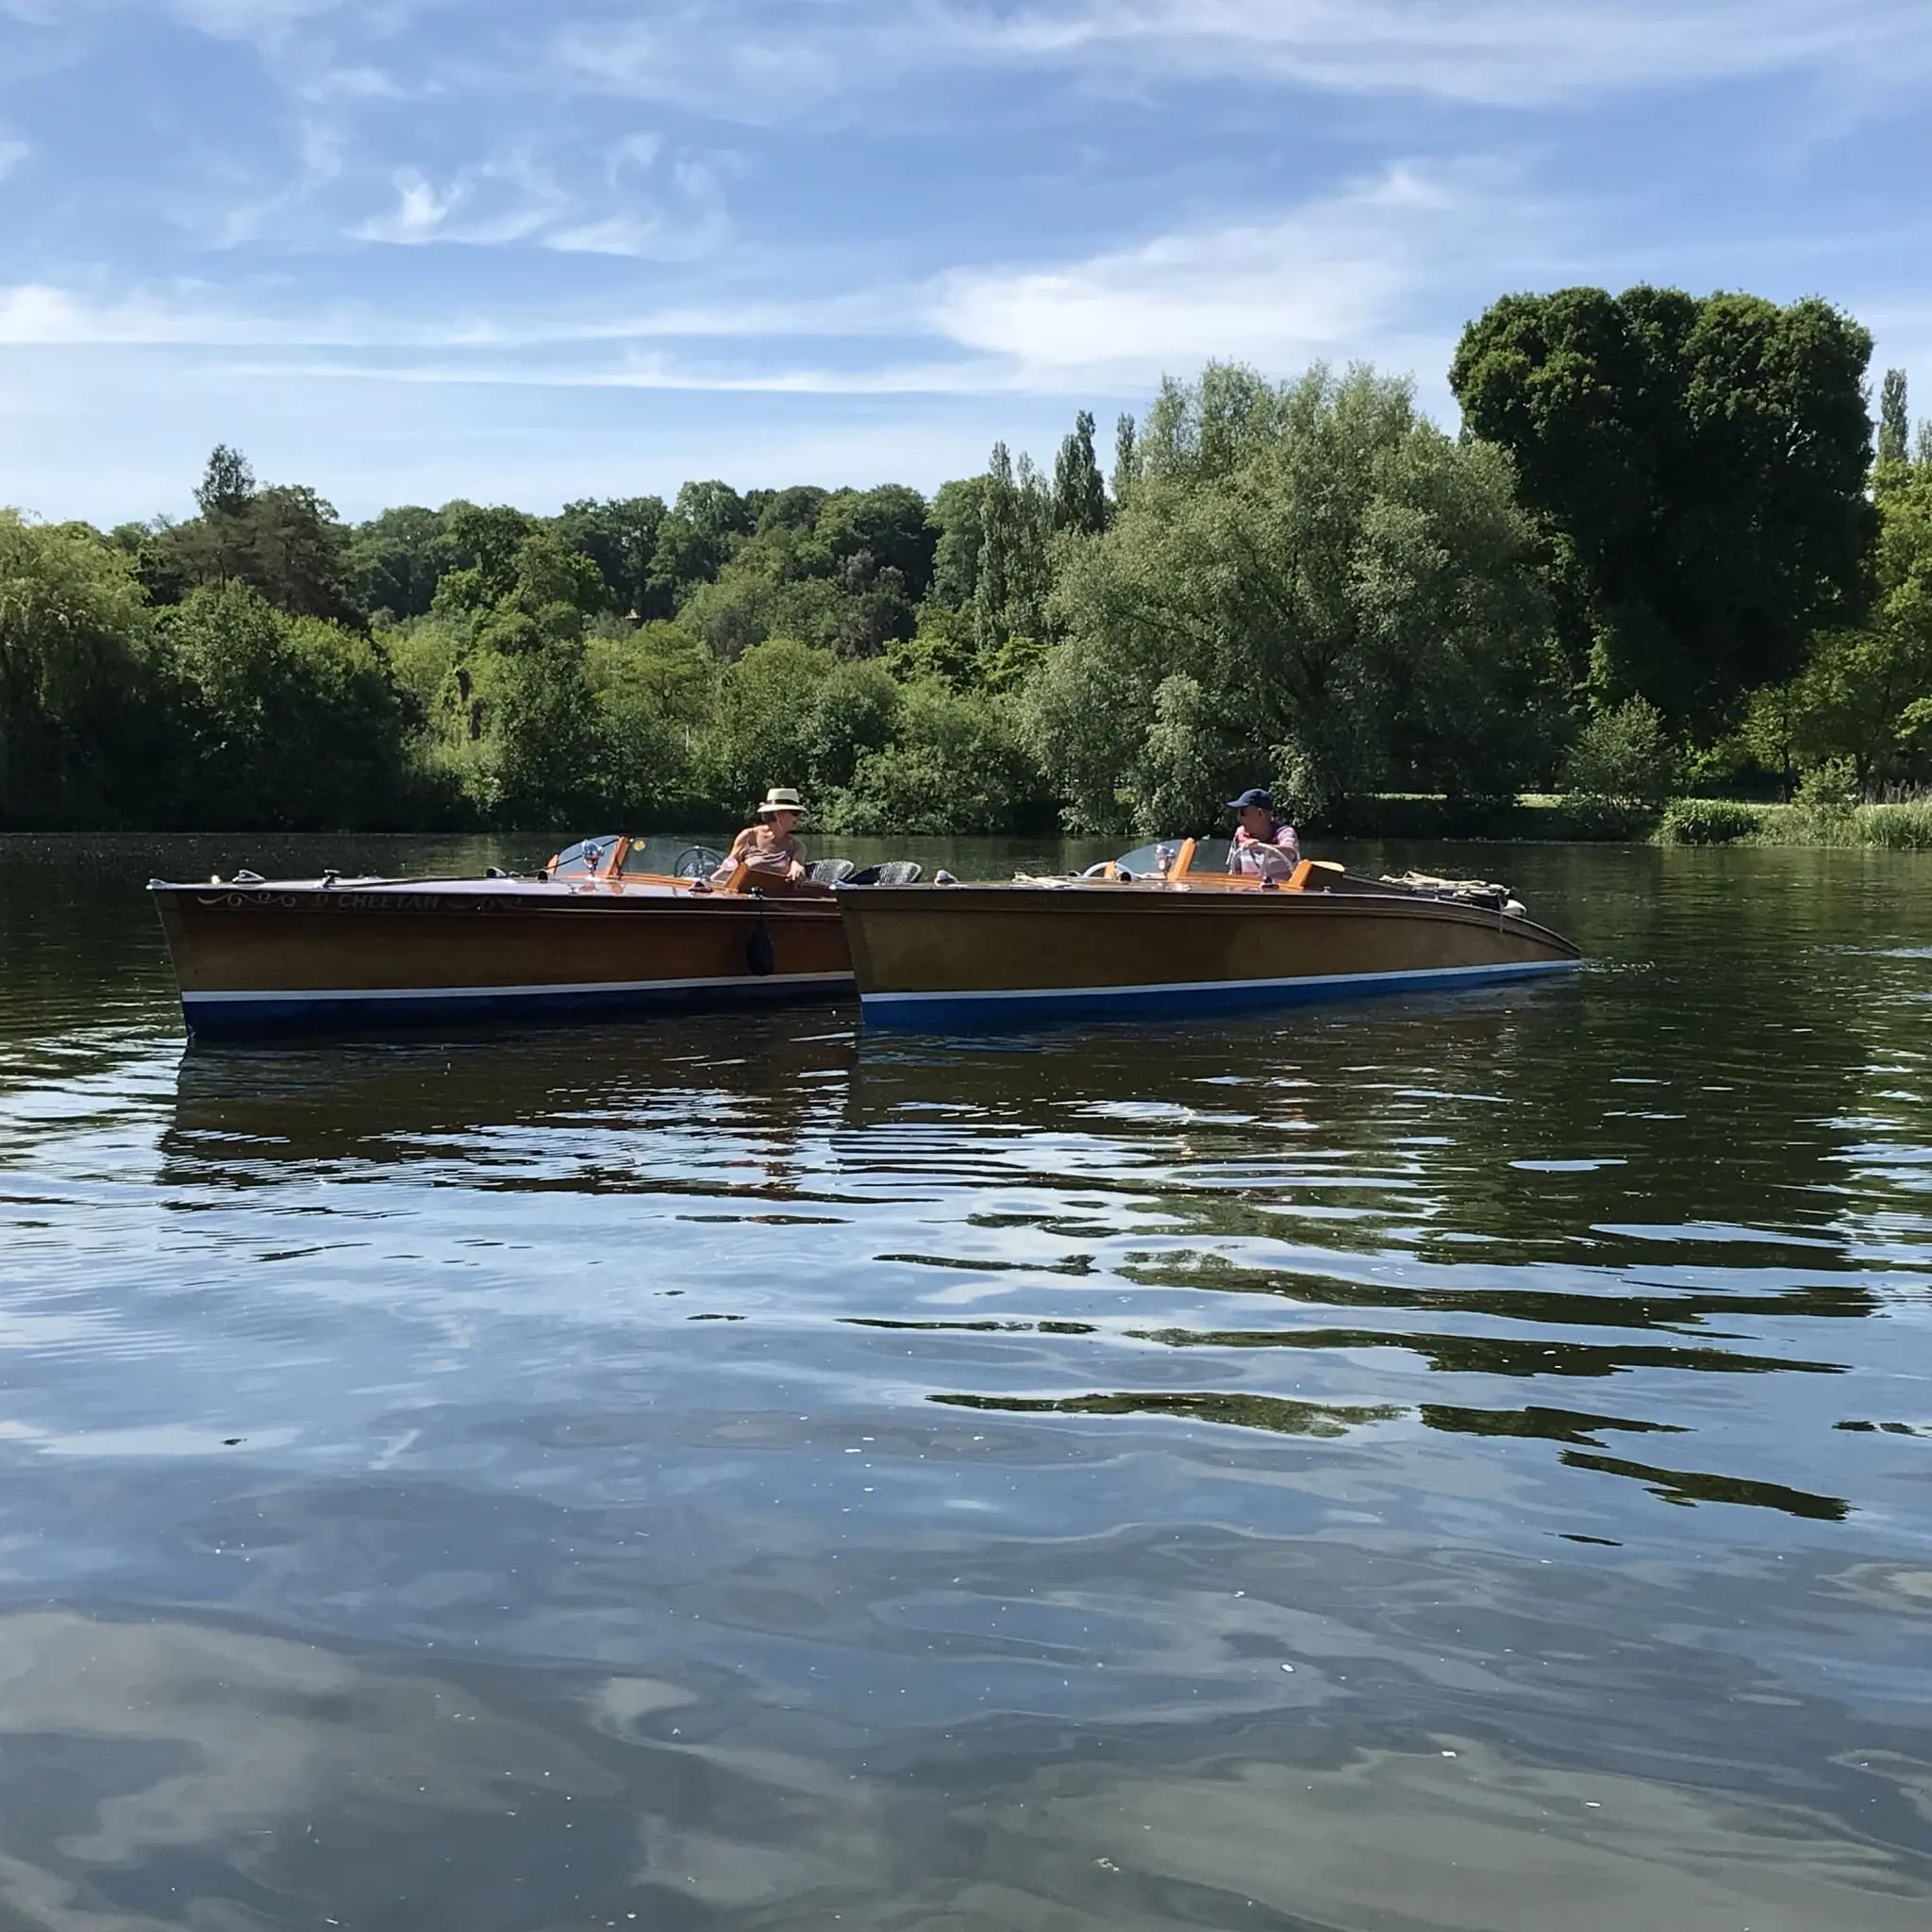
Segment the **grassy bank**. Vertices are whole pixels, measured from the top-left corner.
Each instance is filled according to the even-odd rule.
[[[1674,799],[1660,812],[1632,802],[1551,794],[1529,794],[1508,802],[1456,801],[1438,795],[1391,793],[1360,797],[1303,827],[1315,835],[1399,840],[1546,842],[1656,842],[1685,845],[1749,845],[1932,851],[1932,799],[1873,805],[1773,804],[1705,799]]]
[[[1932,799],[1859,806],[1786,805],[1707,799],[1674,799],[1660,812],[1635,803],[1555,794],[1528,794],[1512,801],[1450,800],[1441,795],[1391,793],[1361,795],[1330,811],[1298,821],[1304,839],[1363,839],[1419,842],[1642,843],[1704,846],[1744,845],[1932,852]],[[656,813],[630,815],[598,811],[530,833],[450,823],[430,812],[361,836],[558,839],[622,824],[635,835],[665,834],[667,821]],[[820,821],[818,836],[845,848],[857,838],[988,837],[977,829],[964,833],[915,824],[861,828]],[[54,824],[0,825],[0,839],[28,840],[47,835],[144,836],[131,828]],[[1048,814],[1037,823],[990,835],[1018,840],[1027,847],[1066,836]],[[713,838],[725,836],[734,822],[701,807],[668,822],[674,827],[704,823]],[[240,822],[220,836],[253,832],[271,839],[291,829]],[[1091,839],[1097,852],[1134,842],[1137,834],[1124,831]],[[155,837],[195,830],[166,826],[147,828]]]
[[[1657,824],[1656,813],[1554,794],[1524,794],[1513,800],[1450,799],[1440,794],[1385,793],[1352,797],[1330,811],[1302,819],[1301,829],[1321,836],[1426,841],[1436,840],[1524,842],[1624,842],[1646,837]]]
[[[1655,837],[1663,843],[1700,845],[1739,844],[1932,852],[1932,800],[1852,806],[1809,804],[1760,805],[1734,801],[1685,799],[1673,801],[1664,810]]]

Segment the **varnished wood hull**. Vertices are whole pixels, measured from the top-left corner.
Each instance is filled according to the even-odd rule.
[[[1573,969],[1580,962],[1571,942],[1520,916],[1437,899],[1377,891],[1266,891],[1238,888],[1088,884],[1060,887],[1017,885],[840,890],[862,1008],[867,1023],[932,1027],[999,1024],[1063,1016],[1225,1010],[1349,996],[1491,984]]]
[[[187,886],[158,883],[152,888],[180,984],[190,1033],[203,1041],[343,1029],[467,1023],[626,1009],[811,1000],[840,996],[853,989],[849,953],[837,908],[830,899],[768,899],[646,886],[472,880]]]

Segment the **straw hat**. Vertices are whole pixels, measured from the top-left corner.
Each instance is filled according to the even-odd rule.
[[[804,808],[798,791],[794,788],[774,787],[769,789],[766,797],[758,808],[758,815],[763,818],[784,810],[804,816]]]

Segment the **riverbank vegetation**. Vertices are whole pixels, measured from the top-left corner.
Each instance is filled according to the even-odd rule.
[[[580,500],[552,517],[464,502],[396,508],[352,526],[310,486],[262,482],[232,449],[211,457],[191,518],[99,530],[0,512],[0,825],[331,829],[654,827],[731,823],[772,782],[803,785],[827,832],[1163,832],[1212,824],[1232,791],[1264,781],[1312,828],[1622,836],[1915,843],[1932,806],[1880,802],[1932,784],[1932,436],[1912,441],[1903,375],[1885,377],[1874,460],[1863,328],[1828,305],[1642,289],[1507,297],[1469,326],[1449,373],[1464,422],[1452,436],[1418,413],[1408,383],[1359,368],[1275,382],[1228,364],[1163,386],[1141,422],[1121,418],[1104,469],[1092,416],[1082,412],[1047,469],[997,446],[985,472],[937,491],[686,484],[674,499]]]
[[[1932,796],[1868,803],[1807,799],[1786,805],[1757,805],[1723,800],[1688,799],[1672,802],[1662,813],[1657,835],[1659,842],[1694,845],[1739,844],[1932,851]]]

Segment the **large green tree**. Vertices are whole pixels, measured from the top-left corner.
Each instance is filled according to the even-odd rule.
[[[1451,441],[1416,413],[1407,384],[1358,370],[1339,380],[1322,369],[1278,389],[1249,371],[1211,368],[1196,385],[1170,385],[1149,419],[1141,473],[1108,533],[1066,551],[1054,608],[1067,636],[1051,650],[1026,691],[1034,742],[1073,819],[1094,829],[1200,830],[1216,822],[1228,787],[1272,781],[1302,809],[1344,809],[1349,794],[1386,786],[1486,796],[1509,794],[1532,773],[1547,741],[1549,654],[1532,529],[1514,501],[1509,458],[1491,445]]]
[[[933,575],[927,594],[934,602],[951,610],[970,609],[975,600],[987,480],[982,475],[945,482],[934,496],[930,516],[938,531]]]
[[[284,614],[359,623],[349,556],[349,534],[331,505],[307,485],[259,485],[245,457],[225,445],[216,446],[195,494],[200,516],[183,524],[161,528],[170,570],[185,587],[220,588],[232,582],[247,583]],[[162,587],[164,574],[144,572],[154,589]]]
[[[519,559],[525,542],[538,527],[538,519],[509,506],[479,506],[458,498],[441,509],[444,567],[436,588],[432,609],[472,611],[487,608],[512,593],[517,585]]]
[[[427,614],[441,575],[452,565],[442,512],[420,506],[401,506],[350,529],[344,561],[357,608],[367,617],[400,622]]]
[[[1469,433],[1511,453],[1524,501],[1545,520],[1562,637],[1576,673],[1605,704],[1641,694],[1679,725],[1707,731],[1724,723],[1750,690],[1790,674],[1817,628],[1857,624],[1863,613],[1874,512],[1865,491],[1872,442],[1864,384],[1872,341],[1857,323],[1819,299],[1780,306],[1744,294],[1692,295],[1641,285],[1616,295],[1590,287],[1505,297],[1466,328],[1449,374]]]
[[[831,652],[787,639],[774,639],[753,647],[722,674],[699,749],[712,792],[730,812],[746,812],[773,784],[805,787],[818,810],[830,793],[850,785],[861,757],[891,742],[897,692],[892,678],[881,663],[842,661]]]
[[[1757,693],[1746,721],[1746,742],[1788,786],[1795,771],[1840,761],[1850,768],[1852,783],[1860,791],[1924,776],[1932,742],[1923,739],[1924,708],[1932,704],[1932,467],[1893,458],[1888,462],[1886,485],[1875,493],[1880,525],[1873,559],[1876,592],[1867,624],[1857,628],[1826,630],[1814,639],[1805,666],[1791,680]]]
[[[844,565],[862,554],[870,557],[876,571],[895,570],[906,593],[915,600],[924,595],[931,580],[940,529],[929,519],[927,502],[919,492],[903,485],[886,485],[863,491],[841,491],[826,498],[815,526],[836,563]]]
[[[404,795],[407,721],[387,661],[367,637],[324,620],[290,616],[272,606],[251,584],[236,581],[198,590],[164,616],[164,635],[192,745],[192,779],[186,809],[199,824],[322,830],[392,825]]]
[[[753,533],[757,522],[748,501],[722,479],[685,482],[658,528],[648,582],[652,591],[679,608],[697,584],[715,580],[744,537]]]
[[[558,533],[595,562],[607,586],[612,608],[640,621],[670,616],[670,603],[651,576],[656,546],[667,511],[661,497],[649,495],[625,499],[583,499],[567,504],[558,521]]]
[[[111,812],[117,797],[135,804],[142,782],[156,785],[160,776],[141,724],[153,725],[150,616],[129,558],[83,525],[46,526],[28,524],[14,510],[0,510],[0,823],[93,824]]]

